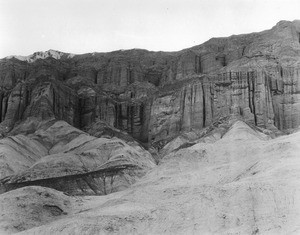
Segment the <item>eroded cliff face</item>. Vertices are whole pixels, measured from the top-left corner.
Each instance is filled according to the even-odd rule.
[[[272,67],[264,70],[248,71],[242,71],[225,73],[210,77],[201,77],[198,79],[179,87],[176,91],[165,95],[163,90],[161,95],[152,103],[150,130],[151,139],[159,148],[180,132],[187,132],[193,129],[201,129],[210,125],[218,119],[231,115],[237,115],[243,117],[245,121],[254,125],[271,129],[277,128],[281,130],[291,129],[300,125],[300,116],[299,75],[300,70],[297,68]]]
[[[52,52],[42,59],[22,61],[12,57],[0,60],[0,106],[1,132],[7,135],[11,130],[15,133],[22,130],[21,126],[26,124],[26,130],[34,132],[37,128],[32,124],[29,129],[30,118],[41,121],[54,118],[64,120],[76,127],[83,129],[100,120],[127,132],[142,142],[151,144],[159,148],[182,132],[207,127],[219,118],[234,114],[240,115],[248,122],[258,126],[283,130],[300,126],[300,21],[288,22],[283,20],[271,29],[258,33],[220,38],[214,38],[201,45],[177,52],[151,52],[144,50],[117,51],[109,53],[97,53],[71,56],[60,52],[60,57],[51,56]]]

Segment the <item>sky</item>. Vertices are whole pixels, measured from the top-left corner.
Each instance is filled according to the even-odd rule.
[[[77,54],[93,52],[105,52],[122,49],[140,48],[155,51],[176,51],[203,43],[213,37],[221,37],[245,33],[258,32],[272,27],[281,20],[291,20],[300,19],[300,0],[0,0],[0,58],[11,55],[29,55],[37,51],[45,51],[51,49]]]

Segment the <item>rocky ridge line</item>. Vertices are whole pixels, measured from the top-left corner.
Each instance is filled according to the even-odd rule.
[[[206,127],[222,117],[231,114],[240,114],[247,121],[261,127],[287,130],[299,126],[300,114],[299,80],[300,60],[300,21],[281,21],[271,29],[258,33],[233,36],[226,38],[214,38],[200,45],[177,52],[152,52],[137,49],[104,53],[96,53],[70,56],[64,53],[59,57],[54,56],[51,50],[47,52],[50,56],[44,56],[30,63],[13,58],[0,60],[0,128],[3,135],[20,131],[34,132],[36,127],[31,120],[42,121],[51,118],[61,119],[78,128],[83,129],[100,120],[131,135],[138,140],[149,146],[153,145],[159,148],[182,132]]]

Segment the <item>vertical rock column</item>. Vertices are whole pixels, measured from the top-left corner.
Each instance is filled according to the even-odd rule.
[[[2,120],[1,125],[1,132],[7,132],[11,130],[16,122],[22,119],[23,114],[25,109],[26,109],[26,102],[28,93],[26,91],[26,85],[20,82],[14,88],[10,93],[8,97],[5,97],[5,93],[1,93],[1,117],[2,115],[1,120]]]
[[[278,128],[282,130],[286,129],[295,128],[300,125],[300,82],[299,84],[300,76],[300,68],[281,68],[276,78],[269,78],[269,84],[271,92],[272,97],[272,101],[274,109],[275,119],[275,124]]]

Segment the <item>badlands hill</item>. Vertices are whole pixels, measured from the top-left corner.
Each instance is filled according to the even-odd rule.
[[[55,51],[37,52],[29,56],[11,56],[0,59],[0,234],[20,233],[25,234],[248,234],[300,234],[299,158],[300,90],[300,20],[290,21],[281,21],[271,29],[262,32],[221,38],[213,38],[203,44],[176,52],[152,52],[138,49],[77,55]]]
[[[37,186],[30,186],[17,189],[0,195],[1,216],[0,228],[3,233],[11,233],[26,230],[22,234],[155,234],[299,234],[300,230],[300,131],[273,139],[268,135],[250,127],[242,121],[230,120],[205,137],[201,138],[189,147],[177,148],[169,151],[162,159],[158,166],[153,168],[139,181],[126,190],[103,196],[90,196],[80,197],[68,196],[53,189]],[[228,131],[219,138],[224,129]]]

